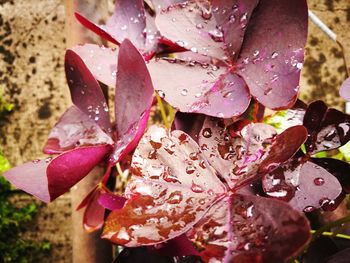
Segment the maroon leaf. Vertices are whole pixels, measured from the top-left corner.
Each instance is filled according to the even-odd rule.
[[[250,96],[244,81],[238,76],[226,71],[225,67],[220,67],[213,65],[203,64],[192,61],[185,61],[177,59],[166,60],[162,59],[157,61],[151,61],[148,65],[154,86],[160,96],[170,104],[183,112],[203,113],[207,115],[227,118],[239,115],[245,111],[249,105],[250,100]]]
[[[116,128],[118,139],[116,146],[116,150],[114,154],[114,159],[117,160],[121,158],[120,154],[126,154],[135,148],[143,134],[147,124],[149,114],[153,99],[153,86],[146,66],[142,56],[132,44],[129,40],[124,40],[121,45],[118,60],[118,66],[115,104]]]
[[[53,159],[49,158],[45,160],[37,160],[15,167],[4,173],[4,177],[8,180],[15,186],[20,189],[35,196],[45,202],[50,202],[66,192],[74,185],[88,174],[98,163],[102,161],[111,150],[111,145],[101,145],[95,146],[83,147],[71,150],[61,154]]]
[[[157,245],[153,248],[150,250],[153,250],[158,253],[161,254],[169,256],[187,256],[194,255],[199,256],[198,252],[194,247],[192,243],[185,234],[184,234],[175,238],[163,243]]]
[[[70,90],[73,103],[83,112],[89,116],[93,120],[107,133],[111,133],[111,125],[110,123],[107,104],[100,86],[89,70],[86,66],[83,61],[75,52],[71,50],[67,50],[65,57],[65,70],[68,83]]]
[[[234,62],[239,54],[248,22],[249,22],[252,12],[259,2],[259,0],[212,0],[212,12],[215,19],[218,27],[221,28],[223,34],[223,38],[229,58]]]
[[[290,159],[300,148],[302,144],[306,141],[308,134],[306,128],[300,125],[298,126],[294,126],[287,129],[276,137],[270,150],[268,154],[267,158],[264,159],[259,168],[259,173],[264,174],[272,170],[282,163],[283,163]]]
[[[144,136],[134,154],[132,164],[133,175],[127,186],[126,193],[127,201],[122,209],[113,211],[108,217],[102,236],[116,243],[128,246],[153,245],[176,237],[188,231],[204,214],[212,204],[216,200],[225,193],[225,187],[208,166],[196,143],[187,135],[180,131],[173,131],[169,136],[163,128],[152,126]]]
[[[65,112],[58,122],[51,131],[47,142],[44,148],[44,153],[51,154],[58,154],[64,151],[72,149],[81,146],[91,145],[106,144],[113,144],[112,138],[102,131],[100,127],[84,113],[74,106],[72,106]]]
[[[189,135],[192,139],[198,143],[198,137],[203,125],[203,123],[205,119],[205,115],[200,114],[188,113],[177,112],[175,115],[174,120],[172,124],[172,130],[179,130],[184,132]]]
[[[342,192],[341,186],[337,179],[323,168],[309,161],[299,165],[297,160],[294,162],[288,163],[278,168],[263,179],[263,184],[264,190],[268,196],[288,201],[292,207],[300,211],[310,212],[322,206],[331,204]]]
[[[347,78],[342,84],[340,88],[340,91],[339,91],[341,98],[342,96],[345,100],[350,101],[350,78]]]
[[[107,209],[112,211],[123,207],[127,199],[117,194],[109,193],[108,192],[103,194],[99,197],[98,202],[101,206]]]
[[[209,2],[204,1],[196,3],[194,0],[184,4],[173,5],[156,16],[156,24],[161,33],[161,35],[182,47],[193,52],[216,58],[220,60],[226,60],[228,58],[224,50],[223,36],[221,31],[217,29],[217,25],[215,20],[210,13],[210,9]]]
[[[119,45],[119,42],[104,28],[92,22],[85,17],[81,14],[77,12],[74,13],[76,18],[82,25],[101,37],[106,40],[117,45]]]
[[[198,245],[201,251],[201,257],[207,262],[281,262],[293,256],[297,255],[310,239],[310,229],[308,221],[302,214],[292,209],[289,205],[279,201],[260,197],[243,195],[231,195],[233,196],[221,200],[212,207],[207,214],[188,234],[191,239]]]
[[[327,150],[335,149],[347,143],[350,139],[350,116],[347,115],[335,109],[328,108],[324,102],[320,101],[317,101],[310,104],[305,114],[304,119],[304,126],[308,129],[309,137],[305,144],[308,153],[313,154],[320,151]]]
[[[103,226],[104,222],[105,208],[98,203],[99,199],[104,192],[105,194],[105,190],[99,187],[94,190],[94,191],[90,198],[90,199],[86,205],[83,218],[83,224],[84,228],[87,232],[91,232],[95,231],[99,229]]]
[[[92,44],[87,44],[73,47],[72,50],[80,56],[83,60],[85,64],[96,79],[105,84],[109,86],[115,87],[116,83],[117,62],[118,54],[118,50]]]
[[[288,0],[261,0],[254,12],[251,18],[245,35],[239,61],[240,65],[238,72],[245,80],[249,88],[252,95],[261,103],[265,106],[272,109],[283,109],[291,107],[295,102],[299,88],[300,70],[302,66],[304,53],[304,46],[306,42],[308,13],[307,5],[305,0],[290,1]]]

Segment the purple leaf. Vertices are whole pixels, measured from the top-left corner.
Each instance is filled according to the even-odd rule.
[[[247,84],[252,95],[261,103],[265,106],[272,109],[283,109],[291,107],[296,100],[299,87],[300,70],[302,66],[304,54],[304,46],[306,42],[307,34],[308,11],[306,1],[304,0],[291,1],[287,0],[261,0],[250,19],[244,39],[240,56],[238,73],[243,77]]]
[[[111,150],[111,145],[100,145],[96,146],[82,147],[68,151],[54,158],[49,158],[45,160],[37,160],[15,167],[4,173],[4,177],[8,180],[15,186],[20,189],[35,196],[45,202],[50,202],[66,192],[74,185],[88,174],[98,163],[102,161]]]
[[[225,193],[225,187],[208,166],[197,144],[185,133],[178,131],[173,131],[169,136],[164,128],[152,126],[144,136],[134,154],[132,164],[133,175],[127,186],[125,195],[128,199],[123,208],[112,212],[107,219],[102,238],[107,238],[113,242],[127,246],[153,245],[176,237],[188,231],[204,214],[212,204],[216,200]]]
[[[183,112],[203,113],[207,115],[227,118],[239,115],[245,111],[249,105],[250,97],[247,87],[243,80],[238,76],[229,72],[226,72],[227,68],[223,67],[176,59],[163,59],[156,61],[151,61],[148,65],[154,86],[160,96],[170,104]]]
[[[350,101],[350,78],[347,78],[342,84],[340,88],[340,91],[339,91],[341,98],[342,96],[345,100]]]
[[[297,255],[310,239],[310,229],[308,221],[302,214],[292,209],[289,205],[279,201],[255,196],[237,195],[232,196],[217,202],[200,222],[196,224],[192,231],[190,231],[188,235],[197,245],[201,251],[201,257],[206,262],[239,262],[281,262],[293,256]]]
[[[51,131],[47,142],[44,148],[44,153],[51,154],[58,154],[71,149],[81,146],[104,144],[113,144],[112,138],[102,131],[100,127],[84,113],[74,106],[72,106],[65,112],[58,122]]]
[[[116,83],[117,62],[118,56],[118,50],[92,44],[86,44],[81,46],[81,45],[73,47],[72,50],[80,56],[89,70],[97,80],[111,87],[115,87]]]
[[[81,14],[77,12],[74,13],[77,20],[85,27],[101,37],[106,40],[117,45],[119,45],[119,43],[106,29],[101,26],[94,23],[89,20]]]
[[[264,190],[268,196],[277,198],[288,201],[292,207],[300,211],[310,212],[324,205],[330,204],[342,193],[342,188],[336,177],[335,177],[323,168],[309,161],[301,165],[297,160],[294,162],[288,163],[278,168],[264,178],[263,183]]]
[[[101,206],[107,209],[112,211],[117,209],[121,209],[124,205],[126,200],[125,198],[119,195],[111,193],[106,192],[106,193],[100,195],[98,202]]]
[[[198,4],[193,1],[187,3],[174,5],[163,11],[156,16],[156,24],[160,31],[162,36],[170,40],[179,46],[197,53],[216,58],[220,60],[225,60],[228,58],[224,50],[223,36],[221,31],[217,29],[217,25],[209,10],[210,10],[209,2],[202,2]]]
[[[117,0],[115,3],[115,9],[113,14],[107,21],[105,27],[107,32],[115,39],[120,43],[122,43],[124,39],[129,39],[133,44],[139,48],[143,48],[145,39],[143,32],[146,26],[146,20],[144,7],[143,0]]]
[[[70,90],[73,103],[83,112],[89,116],[93,120],[107,133],[111,133],[111,126],[109,118],[108,107],[101,88],[98,83],[84,63],[82,59],[72,50],[67,50],[65,57],[65,70],[68,83]]]
[[[222,29],[223,37],[227,52],[232,62],[234,62],[239,54],[248,22],[249,22],[252,12],[259,2],[259,0],[212,0],[212,12],[215,19],[218,27]]]
[[[114,154],[114,159],[117,160],[120,158],[119,154],[126,154],[135,148],[143,134],[147,124],[149,114],[153,99],[153,86],[146,66],[142,56],[132,44],[129,40],[124,40],[121,45],[118,60],[118,66],[115,103],[116,128],[118,140],[116,144],[116,151]]]

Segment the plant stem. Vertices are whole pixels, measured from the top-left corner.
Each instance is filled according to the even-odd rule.
[[[345,217],[330,223],[320,228],[313,233],[313,239],[311,240],[315,240],[316,239],[325,233],[332,228],[335,227],[339,226],[345,223],[350,222],[350,215],[349,215]],[[343,234],[342,236],[344,236]]]
[[[350,236],[348,235],[341,234],[337,234],[332,232],[324,232],[320,235],[325,236],[327,236],[341,238],[350,240]],[[309,231],[313,234],[315,234],[316,231],[314,230]]]
[[[164,105],[161,98],[160,98],[158,94],[156,94],[157,103],[160,110],[161,114],[164,124],[167,128],[171,128],[170,127],[167,117]]]

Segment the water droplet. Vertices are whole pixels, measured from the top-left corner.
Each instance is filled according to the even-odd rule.
[[[322,206],[329,204],[331,200],[327,198],[322,198],[321,200],[320,198],[319,205]]]
[[[186,43],[183,41],[177,41],[175,42],[178,46],[182,47],[185,47]]]
[[[217,117],[222,118],[224,117],[224,114],[222,112],[218,112],[217,115]]]
[[[190,152],[189,158],[192,160],[198,160],[198,153],[196,152],[192,152],[191,154]]]
[[[72,71],[74,71],[74,67],[71,66],[70,69]]]
[[[324,184],[325,182],[325,180],[323,178],[319,177],[314,179],[314,183],[316,186],[320,186]]]
[[[208,138],[210,138],[212,135],[212,130],[209,128],[204,128],[202,133],[203,137]]]
[[[176,22],[176,18],[172,18],[171,20],[172,22]]]
[[[160,98],[164,99],[165,98],[165,94],[162,90],[158,90],[155,92],[157,92]]]
[[[191,166],[187,166],[186,169],[186,173],[189,174],[193,174],[195,172],[196,168],[194,166],[190,165]]]
[[[54,158],[51,157],[49,157],[45,159],[46,164],[47,163],[52,162],[50,161]]]
[[[31,162],[35,164],[36,164],[40,162],[40,160],[38,159],[36,159]]]
[[[303,210],[303,211],[308,213],[314,211],[316,208],[312,206],[306,206]]]
[[[199,29],[203,29],[205,27],[200,23],[196,25],[196,28]]]
[[[94,120],[97,121],[99,120],[99,117],[97,116],[95,116]]]
[[[212,39],[216,42],[223,42],[223,33],[222,31],[218,29],[214,29],[214,30],[209,31],[209,34]]]
[[[197,94],[196,92],[195,97],[198,98],[202,96],[202,93],[200,92],[198,93]]]
[[[182,89],[181,94],[181,95],[186,96],[188,94],[188,90],[186,89]]]
[[[202,17],[207,20],[211,19],[212,15],[211,11],[204,8],[203,7],[202,13]]]
[[[69,79],[69,83],[73,84],[75,82],[71,79]]]
[[[199,52],[197,51],[199,50],[195,47],[192,47],[190,50],[195,53]]]
[[[127,25],[123,25],[121,28],[121,30],[125,31],[125,29],[126,31],[128,27],[127,26]]]
[[[278,54],[277,52],[273,52],[271,56],[272,60],[273,59],[277,58]]]
[[[236,18],[234,14],[232,14],[231,16],[230,14],[229,21],[230,23],[234,23],[236,20]]]
[[[257,57],[259,54],[260,53],[259,50],[255,50],[253,54],[254,57]]]
[[[196,193],[202,193],[204,191],[202,187],[201,186],[196,184],[192,181],[191,190]]]

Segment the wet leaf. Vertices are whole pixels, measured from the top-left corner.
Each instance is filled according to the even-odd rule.
[[[283,109],[290,108],[296,100],[299,87],[300,70],[302,66],[304,54],[304,46],[306,42],[308,13],[307,5],[305,0],[290,1],[288,0],[260,0],[259,4],[255,10],[250,20],[245,34],[240,56],[238,73],[243,77],[247,84],[252,95],[261,103],[265,106],[271,109]]]
[[[74,185],[87,175],[96,165],[102,161],[111,150],[111,145],[99,145],[95,146],[83,147],[67,151],[54,158],[49,158],[42,160],[35,160],[13,168],[4,173],[4,177],[16,187],[24,191],[33,195],[44,202],[50,202],[66,192]]]
[[[220,201],[213,206],[202,220],[190,231],[188,235],[199,247],[203,259],[207,262],[281,262],[297,254],[306,245],[310,238],[309,225],[308,221],[301,213],[294,210],[287,204],[276,200],[254,196],[240,195],[233,195]]]
[[[98,126],[96,122],[92,120],[84,113],[74,106],[72,106],[66,111],[51,131],[49,135],[48,140],[44,148],[44,152],[48,154],[58,154],[71,149],[82,146],[104,144],[113,144],[113,140]]]
[[[132,164],[133,175],[127,186],[125,195],[128,199],[123,208],[112,212],[107,219],[103,234],[103,238],[108,238],[113,242],[127,246],[153,245],[176,237],[188,231],[204,214],[212,204],[216,200],[225,193],[225,187],[216,176],[213,170],[209,168],[196,143],[185,133],[178,131],[173,131],[169,136],[163,128],[152,126],[144,136],[134,154]]]
[[[66,76],[71,95],[72,100],[75,105],[91,119],[97,123],[101,127],[103,131],[109,134],[111,133],[111,125],[110,123],[107,104],[100,86],[89,70],[86,66],[81,58],[75,52],[71,50],[67,50],[65,57],[65,68]]]

